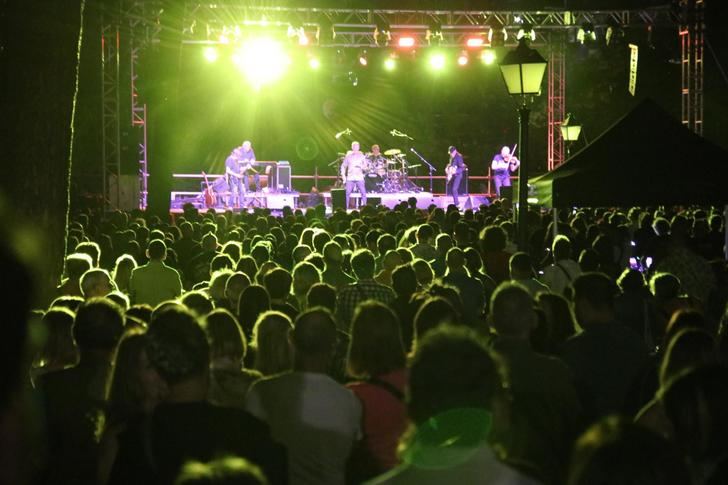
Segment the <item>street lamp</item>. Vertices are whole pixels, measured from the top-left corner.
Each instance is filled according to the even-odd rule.
[[[581,130],[581,126],[576,119],[571,113],[568,113],[565,119],[562,123],[560,127],[561,133],[563,139],[566,143],[567,151],[567,160],[570,156],[570,149],[571,143],[577,141],[579,137]]]
[[[535,50],[528,47],[528,38],[522,37],[517,48],[507,53],[499,65],[505,84],[510,95],[521,97],[518,110],[519,118],[519,145],[521,149],[520,168],[518,188],[518,243],[521,250],[526,252],[528,245],[527,219],[528,203],[528,133],[530,109],[527,102],[528,97],[539,94],[547,63],[545,59]]]

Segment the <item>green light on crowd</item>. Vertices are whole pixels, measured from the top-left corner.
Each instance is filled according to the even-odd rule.
[[[204,49],[204,58],[209,62],[215,62],[218,58],[218,53],[216,48],[212,47],[208,47]]]

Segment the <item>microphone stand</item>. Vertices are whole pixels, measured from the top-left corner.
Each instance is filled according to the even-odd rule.
[[[430,189],[430,193],[433,193],[433,172],[437,172],[434,166],[429,162],[419,153],[413,148],[410,148],[410,151],[413,153],[428,167],[429,171]]]

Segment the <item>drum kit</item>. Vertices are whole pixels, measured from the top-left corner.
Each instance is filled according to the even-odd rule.
[[[422,188],[413,183],[409,178],[409,171],[416,168],[420,167],[420,164],[410,164],[406,158],[406,154],[397,148],[392,148],[376,156],[371,153],[366,153],[365,182],[367,193],[421,192]],[[339,157],[329,166],[335,166],[338,173],[345,156],[345,153],[338,153]],[[340,177],[336,185],[342,186]]]

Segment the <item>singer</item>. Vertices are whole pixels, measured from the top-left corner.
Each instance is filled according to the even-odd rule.
[[[355,185],[361,196],[361,205],[365,205],[367,192],[365,187],[364,176],[366,161],[365,155],[360,150],[360,146],[359,142],[355,141],[351,145],[351,150],[347,152],[340,169],[342,180],[345,184],[345,200],[346,208],[349,208],[350,195]]]

